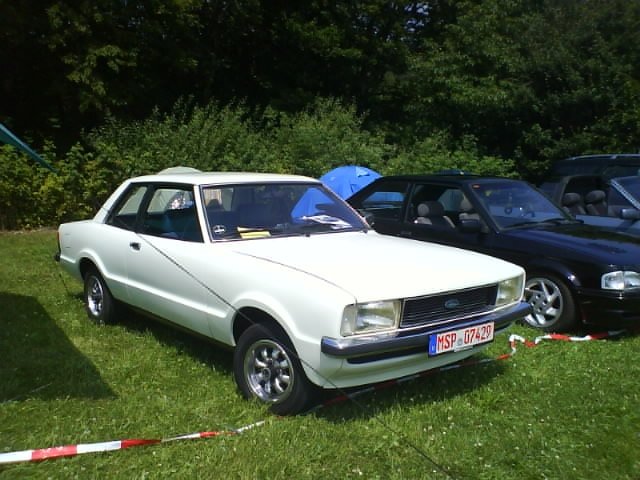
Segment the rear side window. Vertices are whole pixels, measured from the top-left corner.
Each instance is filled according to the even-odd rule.
[[[127,230],[134,230],[138,211],[148,189],[146,185],[132,185],[123,195],[108,218],[106,223],[113,226]]]

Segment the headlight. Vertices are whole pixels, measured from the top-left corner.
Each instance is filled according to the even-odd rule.
[[[629,289],[640,288],[640,274],[633,271],[615,271],[604,274],[601,278],[601,288],[608,290],[625,290]]]
[[[498,289],[496,301],[496,306],[500,306],[510,304],[521,300],[524,286],[524,275],[521,275],[502,281],[498,285]]]
[[[393,329],[398,327],[399,320],[400,316],[401,304],[399,300],[383,301],[351,305],[347,306],[343,313],[341,328],[341,335],[348,336],[365,333],[369,333]]]

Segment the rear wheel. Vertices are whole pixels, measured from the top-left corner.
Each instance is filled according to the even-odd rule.
[[[574,298],[568,287],[563,281],[552,275],[532,273],[526,282],[524,296],[525,300],[532,306],[533,312],[524,319],[526,323],[533,327],[549,332],[554,331],[566,331],[576,327],[576,310]]]
[[[270,410],[275,414],[283,415],[300,413],[310,406],[318,389],[307,378],[291,342],[285,332],[278,326],[273,324],[269,325],[255,324],[250,327],[241,335],[235,350],[233,366],[236,383],[245,398],[255,398],[263,402],[271,404]]]
[[[95,267],[91,267],[84,275],[84,301],[87,314],[89,319],[98,324],[108,324],[115,322],[116,310],[116,304],[103,278]]]

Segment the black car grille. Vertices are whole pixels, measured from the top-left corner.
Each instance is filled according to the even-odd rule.
[[[409,299],[405,300],[400,327],[406,328],[441,324],[453,319],[482,313],[493,308],[495,303],[497,292],[497,285],[455,292],[447,292],[446,294]]]

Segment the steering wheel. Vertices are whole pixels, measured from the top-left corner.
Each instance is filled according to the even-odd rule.
[[[535,212],[531,204],[526,204],[522,207],[521,208],[521,212],[520,217],[525,217],[530,214],[531,218],[535,218]]]

